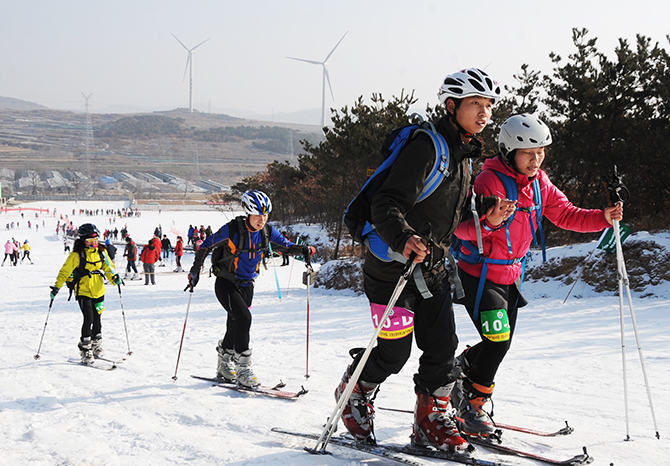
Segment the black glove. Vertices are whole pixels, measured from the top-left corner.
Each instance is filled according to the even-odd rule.
[[[112,280],[111,280],[114,285],[120,285],[124,284],[123,280],[121,278],[118,274],[114,274],[112,277]]]
[[[193,289],[197,284],[199,280],[199,271],[195,272],[191,271],[188,275],[188,280],[190,288]]]
[[[59,289],[54,286],[50,286],[51,291],[50,294],[50,298],[53,300],[55,298],[59,291]]]

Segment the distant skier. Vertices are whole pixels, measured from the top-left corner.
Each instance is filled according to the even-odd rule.
[[[184,252],[184,247],[183,240],[181,236],[177,236],[177,241],[174,250],[176,261],[177,268],[173,271],[176,272],[182,272],[183,270],[181,263],[181,257],[183,256]]]
[[[130,236],[125,236],[126,245],[125,247],[123,256],[126,257],[127,262],[125,278],[128,278],[131,270],[132,269],[134,273],[130,280],[134,280],[138,279],[138,271],[136,266],[137,254],[137,249],[136,245]]]
[[[247,217],[239,216],[223,226],[215,233],[204,240],[197,252],[188,276],[189,286],[193,289],[198,282],[202,266],[208,254],[212,251],[212,271],[216,274],[215,291],[218,300],[228,313],[225,336],[219,341],[217,349],[218,354],[217,377],[232,381],[246,387],[254,387],[261,385],[251,367],[250,330],[252,318],[251,311],[254,289],[254,280],[258,276],[260,264],[268,252],[268,243],[272,242],[272,249],[297,255],[305,255],[307,261],[316,250],[310,246],[300,246],[289,241],[274,228],[266,224],[272,208],[270,200],[262,191],[250,190],[243,194],[241,202]]]
[[[5,262],[6,261],[8,257],[10,260],[10,265],[15,265],[14,262],[14,257],[16,246],[13,240],[8,240],[5,244],[5,255],[2,264],[3,267]]]
[[[154,237],[153,239],[148,242],[143,249],[140,256],[140,260],[143,264],[143,269],[145,277],[145,285],[149,285],[149,281],[153,285],[155,285],[155,263],[159,261],[160,250],[156,248],[153,240],[158,239]]]
[[[55,298],[63,284],[69,282],[68,286],[74,293],[83,316],[80,341],[78,345],[83,363],[90,364],[97,357],[102,357],[104,353],[101,346],[102,334],[101,314],[105,309],[104,301],[105,289],[102,274],[106,276],[109,282],[115,285],[119,285],[123,283],[111,264],[109,257],[103,245],[98,243],[99,231],[95,225],[89,223],[81,225],[78,230],[79,237],[75,242],[72,250],[59,272],[55,284],[51,288],[51,300]],[[81,259],[85,261],[82,265]]]
[[[167,261],[169,257],[170,250],[172,247],[171,243],[168,237],[164,233],[162,241],[161,239],[162,258]]]
[[[28,259],[32,265],[34,263],[33,262],[30,256],[31,251],[31,247],[27,239],[26,239],[21,247],[21,249],[23,252],[23,256],[21,259],[20,263],[22,263],[24,259]]]

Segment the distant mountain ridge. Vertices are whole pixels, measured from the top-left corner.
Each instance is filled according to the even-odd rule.
[[[19,99],[7,97],[0,96],[0,108],[3,109],[26,110],[31,110],[46,109],[49,108],[35,103],[26,101]]]

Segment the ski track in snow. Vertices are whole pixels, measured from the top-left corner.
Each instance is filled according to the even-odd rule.
[[[254,368],[263,385],[273,385],[282,380],[288,390],[309,389],[308,395],[291,401],[252,395],[216,387],[189,375],[214,376],[216,364],[215,346],[224,333],[226,315],[213,294],[213,279],[203,275],[192,296],[176,383],[173,379],[187,307],[186,274],[169,273],[173,267],[157,267],[157,286],[144,286],[142,281],[126,282],[120,299],[117,288],[108,285],[103,323],[105,357],[118,360],[128,351],[121,306],[122,301],[132,355],[114,371],[98,371],[67,362],[77,354],[81,315],[75,301],[67,302],[67,288],[61,290],[48,314],[49,289],[65,259],[62,243],[53,237],[57,218],[41,213],[39,231],[27,229],[27,220],[35,221],[33,212],[27,210],[23,220],[17,212],[0,213],[0,225],[19,220],[21,229],[3,230],[2,245],[11,237],[31,242],[34,265],[0,267],[0,326],[2,342],[0,357],[0,465],[80,466],[159,465],[390,465],[392,461],[330,446],[333,455],[312,456],[302,450],[312,442],[269,432],[273,426],[317,434],[335,407],[333,392],[349,360],[348,348],[367,345],[373,332],[365,296],[311,288],[310,298],[309,364],[306,368],[306,289],[302,282],[303,263],[280,268],[281,259],[274,260],[256,282],[251,339]],[[499,372],[494,396],[496,421],[544,430],[557,430],[567,420],[576,431],[568,437],[542,438],[508,432],[504,436],[514,445],[563,460],[579,453],[585,445],[597,465],[636,466],[669,462],[670,402],[665,390],[670,383],[670,290],[667,283],[655,288],[656,297],[642,299],[633,292],[633,303],[661,441],[656,439],[627,301],[625,305],[626,349],[630,442],[623,441],[626,435],[618,296],[596,293],[580,283],[566,305],[562,303],[569,287],[552,281],[524,284],[523,291],[531,303],[521,310],[512,348]],[[116,228],[128,224],[130,234],[141,249],[159,223],[174,245],[177,231],[184,237],[189,224],[211,225],[214,232],[232,216],[217,212],[176,212],[143,211],[141,218],[116,219]],[[418,364],[417,348],[403,370],[383,384],[375,404],[379,407],[414,409],[412,376]],[[379,440],[405,444],[411,431],[412,415],[377,410],[376,431]],[[59,216],[75,209],[123,208],[122,202],[46,202],[23,205],[58,209]],[[460,345],[477,342],[476,333],[463,307],[455,306]],[[492,454],[480,448],[479,457],[512,465],[536,465],[535,461]],[[589,253],[591,244],[551,249],[548,257]],[[75,224],[94,222],[101,231],[109,226],[108,215],[86,216],[72,215]],[[670,235],[638,233],[637,238],[654,239],[668,248]],[[117,267],[123,271],[122,245],[118,245]],[[187,271],[194,255],[187,253],[182,263]],[[282,288],[282,300],[277,297],[275,270]],[[45,332],[38,362],[34,359],[44,328]],[[416,459],[424,464],[447,464],[438,460]],[[303,227],[304,231],[319,234],[313,227]]]

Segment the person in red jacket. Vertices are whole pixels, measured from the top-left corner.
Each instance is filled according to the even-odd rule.
[[[174,251],[176,259],[177,268],[173,271],[176,272],[182,272],[183,270],[182,266],[181,265],[181,257],[183,256],[184,250],[183,240],[181,236],[178,236]]]
[[[162,263],[161,254],[162,249],[162,245],[160,237],[154,236],[153,236],[150,241],[150,242],[158,252],[158,261]]]
[[[537,117],[527,114],[513,116],[504,122],[499,133],[499,155],[485,161],[482,172],[475,179],[474,192],[479,195],[499,197],[496,206],[489,208],[476,224],[474,217],[459,224],[454,234],[465,242],[457,253],[459,274],[466,297],[455,301],[465,306],[481,337],[481,341],[465,350],[458,358],[463,375],[457,384],[451,400],[461,424],[461,431],[469,435],[486,437],[494,432],[495,426],[483,407],[491,398],[498,368],[510,347],[516,323],[518,308],[529,304],[520,291],[524,260],[537,233],[540,229],[536,193],[540,192],[543,215],[559,228],[580,232],[597,232],[609,227],[617,220],[623,219],[623,203],[603,209],[584,209],[574,206],[550,180],[545,171],[540,168],[545,157],[545,147],[551,144],[552,140],[549,128]],[[518,191],[518,200],[513,204],[503,202],[508,196],[503,179],[516,184]],[[477,254],[477,226],[481,232],[482,257]]]
[[[150,240],[146,246],[143,249],[140,256],[140,260],[143,264],[143,266],[145,277],[145,285],[149,285],[150,280],[152,285],[155,285],[155,263],[159,260],[160,254],[159,250],[155,246],[153,240]]]

